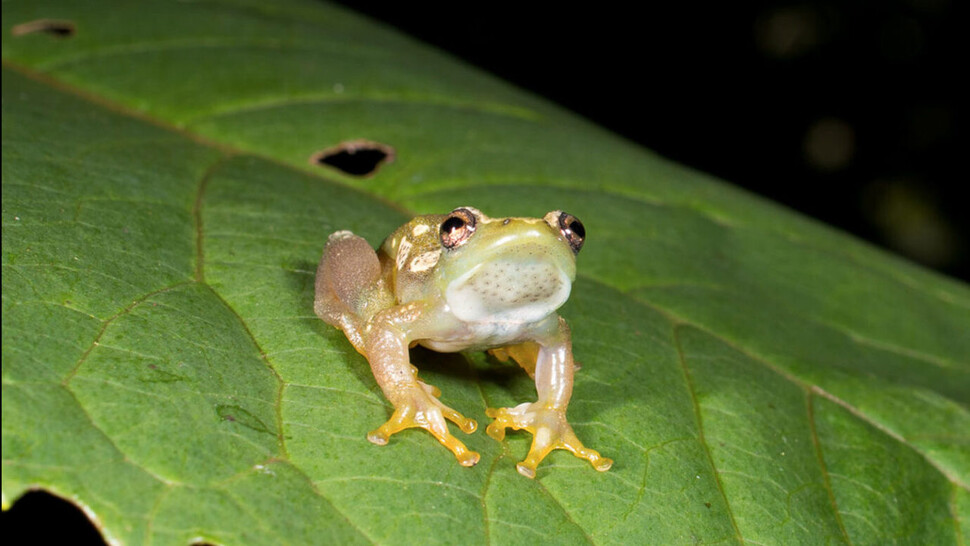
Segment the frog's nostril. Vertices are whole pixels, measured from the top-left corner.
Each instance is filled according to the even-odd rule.
[[[345,141],[334,147],[317,152],[310,157],[310,164],[333,167],[349,175],[359,177],[368,177],[374,175],[382,164],[393,162],[395,155],[394,149],[386,144],[365,140]]]

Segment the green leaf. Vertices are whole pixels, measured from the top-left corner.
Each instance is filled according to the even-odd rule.
[[[680,167],[381,26],[329,5],[296,2],[5,2],[3,6],[3,248],[2,484],[4,508],[29,489],[43,488],[82,506],[110,540],[125,543],[452,543],[456,542],[673,543],[691,542],[964,544],[970,527],[970,289],[699,173]],[[364,435],[386,419],[390,410],[361,355],[312,312],[314,270],[328,233],[349,228],[375,244],[412,214],[447,210],[472,204],[492,215],[538,215],[560,207],[582,218],[589,232],[572,298],[562,311],[572,326],[580,370],[568,415],[581,439],[617,462],[603,475],[563,451],[549,456],[533,482],[513,470],[528,449],[528,434],[512,434],[500,445],[479,432],[462,438],[483,456],[477,468],[464,469],[424,431],[406,431],[379,448]],[[536,394],[525,374],[472,353],[464,357],[416,350],[413,359],[448,404],[485,424],[484,408],[527,402]],[[368,179],[310,162],[315,153],[361,138],[393,147],[394,159]],[[45,19],[71,23],[74,33],[67,37],[18,25]]]

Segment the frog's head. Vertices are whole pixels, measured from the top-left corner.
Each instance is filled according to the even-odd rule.
[[[567,300],[575,274],[575,257],[584,243],[585,229],[576,217],[561,211],[551,211],[542,218],[490,218],[472,207],[460,207],[445,217],[438,226],[438,238],[443,249],[436,279],[439,289],[456,317],[469,322],[488,322],[497,321],[532,322],[549,315]]]

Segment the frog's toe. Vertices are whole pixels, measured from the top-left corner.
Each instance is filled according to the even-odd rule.
[[[388,443],[390,436],[407,428],[423,428],[427,430],[443,445],[450,450],[462,466],[470,467],[476,465],[481,456],[476,452],[469,449],[459,440],[445,430],[443,431],[438,427],[429,426],[412,421],[395,419],[393,416],[388,422],[368,434],[367,439],[374,444],[383,446]],[[471,421],[473,428],[475,423]]]
[[[442,405],[441,410],[444,417],[457,425],[464,433],[469,434],[473,433],[477,428],[477,423],[474,419],[466,418],[460,413],[447,406]]]
[[[499,442],[503,441],[505,437],[505,432],[506,426],[500,424],[496,422],[493,422],[486,427],[486,433],[495,440]]]
[[[480,461],[480,455],[476,452],[468,449],[460,440],[449,434],[444,438],[437,439],[450,450],[462,466],[469,467],[475,466]]]
[[[486,432],[497,441],[503,441],[506,428],[525,430],[533,434],[533,440],[527,457],[516,465],[517,471],[524,476],[535,479],[537,467],[546,456],[555,449],[564,449],[570,451],[573,455],[586,460],[598,471],[608,471],[614,462],[610,459],[602,456],[595,450],[586,448],[576,436],[567,421],[563,410],[537,407],[529,404],[524,404],[514,408],[487,409],[486,414],[495,420],[487,427]]]
[[[468,449],[464,444],[449,432],[444,420],[439,417],[438,422],[434,422],[427,426],[419,425],[427,430],[443,445],[450,450],[462,466],[470,467],[476,465],[480,458],[478,453]],[[471,428],[472,431],[478,425],[472,420],[468,420],[453,410],[442,405],[442,414],[450,420],[457,422],[455,416],[459,419],[464,420],[464,427],[460,422],[459,425],[464,430]],[[449,417],[448,413],[455,414]]]
[[[522,475],[531,479],[535,479],[537,466],[555,447],[551,445],[537,446],[535,440],[529,453],[524,460],[516,464],[516,470]]]
[[[585,459],[593,466],[595,470],[602,472],[608,471],[611,467],[613,463],[612,459],[600,455],[598,451],[591,449],[585,448],[581,442],[573,434],[573,439],[575,443],[569,442],[563,442],[562,448],[566,449],[572,453],[577,457]]]
[[[486,427],[486,433],[495,440],[500,442],[504,440],[506,432],[505,428],[510,428],[517,429],[516,423],[515,416],[512,412],[515,411],[515,408],[486,408],[486,416],[493,418],[493,422]]]
[[[366,438],[373,444],[382,446],[387,444],[389,440],[389,435],[380,428],[375,430],[368,433]]]
[[[596,471],[605,472],[611,468],[613,464],[613,460],[609,458],[600,456],[598,461],[590,461]]]
[[[378,428],[368,433],[367,439],[377,445],[386,445],[392,435],[409,428],[423,428],[432,434],[438,441],[452,452],[462,466],[474,466],[480,459],[479,454],[469,449],[449,432],[446,419],[456,423],[465,433],[471,433],[477,428],[477,424],[473,419],[469,419],[431,396],[430,387],[424,384],[425,390],[413,391],[415,394],[398,405],[390,419]]]
[[[536,475],[536,465],[529,465],[524,462],[516,464],[516,470],[522,475],[528,478],[534,479]]]
[[[436,398],[440,398],[441,394],[440,389],[435,386],[421,383],[424,388],[425,388],[427,392]]]
[[[522,475],[534,479],[536,474],[536,469],[539,463],[554,449],[566,449],[576,456],[588,460],[597,471],[604,472],[610,469],[613,463],[611,459],[601,456],[597,451],[583,447],[581,443],[573,435],[574,444],[562,439],[552,444],[538,446],[534,443],[526,459],[516,465],[516,469]]]
[[[367,439],[374,444],[383,446],[388,443],[390,436],[408,428],[419,426],[414,420],[412,416],[413,412],[398,410],[395,411],[390,419],[378,428],[372,431],[367,434]]]

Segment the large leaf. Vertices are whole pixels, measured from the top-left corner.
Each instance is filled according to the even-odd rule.
[[[43,488],[81,504],[110,540],[126,543],[487,542],[703,543],[964,543],[970,531],[970,290],[708,177],[675,165],[391,31],[339,9],[311,2],[3,2],[3,507],[31,488]],[[561,207],[583,218],[589,233],[572,298],[564,309],[582,362],[569,415],[580,437],[617,462],[603,475],[564,452],[555,452],[529,481],[513,470],[528,449],[529,435],[513,434],[501,445],[479,432],[465,438],[483,462],[467,470],[426,433],[408,430],[381,449],[364,439],[390,412],[365,363],[342,336],[312,315],[313,271],[328,233],[349,228],[376,244],[408,216],[468,204],[497,215],[536,215]],[[421,351],[413,358],[447,403],[485,424],[484,407],[528,402],[535,393],[525,374],[472,353],[466,357]],[[395,160],[364,180],[307,161],[315,152],[363,137],[394,147]],[[65,38],[52,31],[69,23],[75,31]]]

